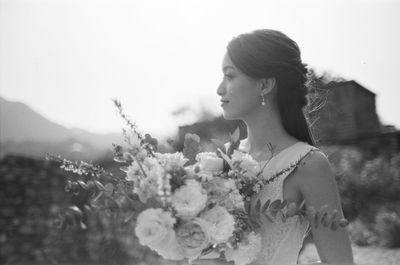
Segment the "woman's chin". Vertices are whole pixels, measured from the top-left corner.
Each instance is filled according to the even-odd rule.
[[[233,120],[238,119],[238,118],[231,114],[226,112],[223,112],[223,118],[226,120]]]

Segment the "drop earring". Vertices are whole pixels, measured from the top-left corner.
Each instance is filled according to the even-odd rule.
[[[264,100],[264,95],[261,95],[262,101],[261,105],[264,106],[266,105],[265,98]]]

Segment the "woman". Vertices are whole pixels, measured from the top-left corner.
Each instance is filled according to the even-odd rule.
[[[226,119],[242,119],[247,126],[247,138],[242,141],[239,148],[247,152],[261,164],[267,163],[262,177],[268,178],[271,172],[276,172],[301,159],[301,165],[271,181],[268,185],[264,186],[258,194],[252,198],[250,216],[259,226],[258,231],[262,237],[262,250],[252,265],[289,265],[296,264],[303,240],[310,226],[308,221],[300,223],[295,216],[286,222],[279,221],[271,222],[254,212],[255,201],[259,199],[263,202],[269,200],[282,199],[299,204],[305,199],[307,209],[319,209],[323,205],[328,205],[330,211],[338,209],[339,217],[343,217],[340,200],[335,181],[330,165],[325,155],[313,146],[313,142],[303,110],[307,103],[307,67],[301,60],[299,47],[295,42],[281,32],[273,30],[257,30],[253,32],[240,35],[229,43],[223,61],[222,69],[224,77],[216,92],[221,98],[223,114]],[[317,248],[321,262],[316,264],[353,264],[351,245],[346,229],[342,227],[335,231],[324,227],[311,225],[312,236]],[[192,264],[233,264],[222,259],[204,260],[197,260]],[[267,147],[273,145],[273,149]]]

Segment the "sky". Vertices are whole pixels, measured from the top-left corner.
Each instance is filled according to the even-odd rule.
[[[178,126],[194,122],[202,109],[219,116],[222,112],[216,90],[222,78],[221,63],[228,41],[238,34],[256,29],[267,28],[280,30],[296,41],[300,47],[303,61],[319,73],[328,72],[335,76],[356,81],[376,94],[377,111],[382,122],[400,127],[400,88],[398,84],[400,73],[400,1],[380,0],[308,0],[278,1],[192,0],[144,1],[100,0],[0,0],[0,96],[8,100],[23,102],[47,118],[68,127],[77,127],[98,133],[119,132],[123,124],[111,101],[115,98],[121,101],[126,112],[142,131],[161,136],[175,133]],[[173,115],[178,109],[187,109],[182,115]]]

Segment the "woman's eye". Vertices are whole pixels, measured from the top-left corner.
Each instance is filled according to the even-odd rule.
[[[229,80],[231,80],[234,76],[231,74],[224,74],[224,77]]]

